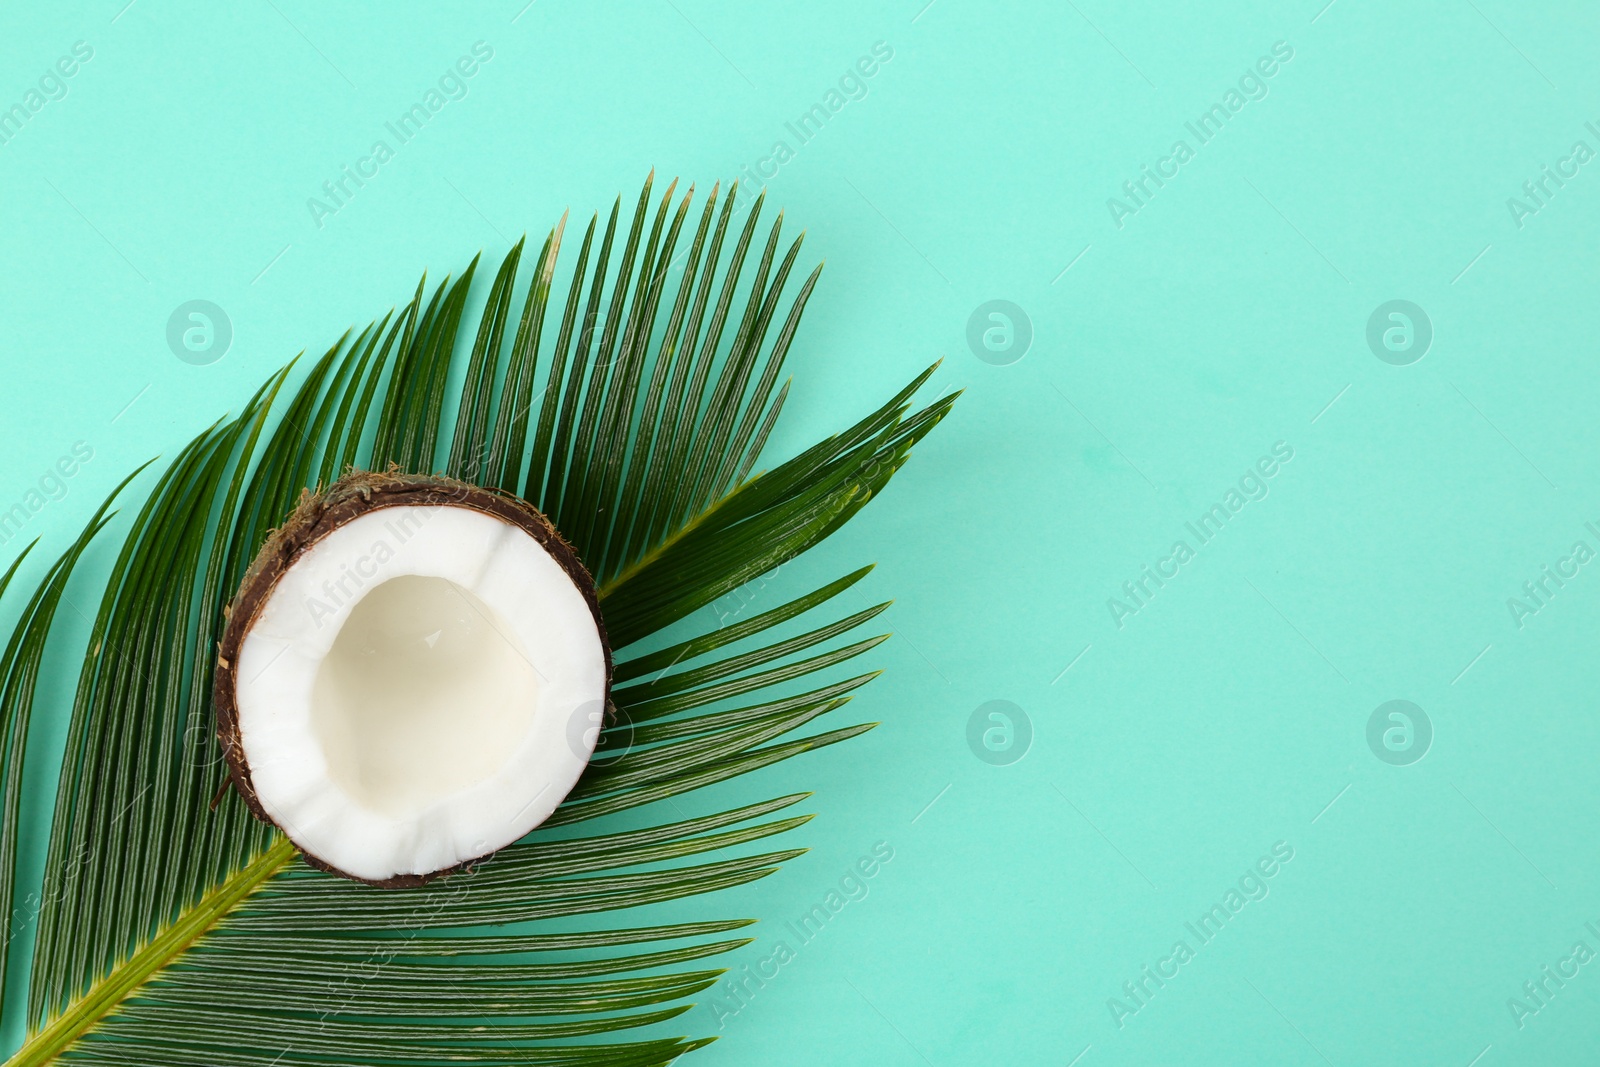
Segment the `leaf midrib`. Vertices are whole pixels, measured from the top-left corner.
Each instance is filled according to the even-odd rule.
[[[724,495],[665,537],[660,542],[608,580],[598,583],[597,596],[603,604],[606,598],[674,546],[712,518],[714,514],[742,491],[754,483],[761,475],[757,474]]]
[[[95,1026],[265,884],[298,853],[290,840],[280,836],[279,840],[256,859],[215,888],[153,939],[105,976],[55,1020],[31,1037],[5,1067],[42,1067]]]

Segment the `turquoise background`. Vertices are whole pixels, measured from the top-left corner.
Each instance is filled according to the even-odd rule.
[[[810,853],[758,885],[681,904],[671,917],[763,916],[759,941],[733,958],[752,965],[878,841],[894,856],[791,962],[732,1013],[695,1008],[693,1030],[723,1035],[698,1064],[1592,1064],[1600,1034],[1600,963],[1589,963],[1519,1025],[1508,1002],[1581,941],[1600,953],[1600,856],[1596,856],[1600,565],[1589,564],[1519,626],[1507,602],[1581,540],[1600,550],[1594,323],[1600,163],[1590,162],[1519,222],[1507,201],[1582,142],[1600,151],[1596,8],[1474,0],[1398,5],[1349,0],[1201,5],[818,1],[781,10],[692,0],[586,5],[550,0],[340,9],[293,0],[219,4],[110,0],[10,10],[0,17],[0,108],[18,101],[79,40],[94,54],[1,150],[1,509],[18,501],[79,441],[94,455],[26,528],[59,546],[133,464],[177,448],[303,347],[315,349],[409,296],[422,268],[438,274],[635,192],[648,170],[708,185],[760,166],[781,138],[794,152],[766,184],[827,268],[790,362],[796,382],[770,452],[780,458],[858,416],[940,356],[935,389],[967,394],[889,490],[843,533],[751,595],[772,603],[876,558],[858,599],[896,597],[880,678],[850,708],[878,731],[766,774],[758,795],[811,787]],[[477,41],[494,51],[455,99],[319,229],[306,204]],[[1266,488],[1119,628],[1108,605],[1279,441],[1294,451]],[[1277,843],[1293,854],[1213,940],[1130,1015],[1107,1004],[1178,939]],[[164,334],[174,307],[214,300],[232,320],[232,348],[207,367],[175,359]],[[1015,302],[1032,323],[1031,347],[1009,366],[979,360],[966,339],[973,310],[993,298]],[[1367,346],[1367,318],[1395,298],[1424,308],[1434,338],[1419,362],[1391,366]],[[1368,717],[1393,698],[1423,708],[1434,736],[1421,762],[1392,766],[1367,745]],[[1013,701],[1032,726],[1024,759],[994,766],[968,748],[968,719],[988,700]],[[893,58],[804,146],[786,129],[880,41]],[[1293,53],[1206,145],[1185,128],[1280,42]],[[1119,226],[1106,202],[1182,138],[1195,154]]]

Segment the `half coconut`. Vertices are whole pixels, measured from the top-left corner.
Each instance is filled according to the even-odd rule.
[[[524,502],[447,478],[355,472],[302,503],[259,552],[230,608],[214,683],[219,735],[235,786],[256,816],[281,828],[316,868],[380,886],[409,886],[472,863],[519,839],[553,813],[584,771],[603,725],[613,665],[592,578],[546,517]]]

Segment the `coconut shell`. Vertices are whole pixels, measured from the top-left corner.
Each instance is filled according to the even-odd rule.
[[[411,506],[447,506],[476,510],[529,533],[558,563],[581,592],[594,617],[606,658],[605,702],[608,708],[613,670],[612,651],[601,614],[594,580],[571,546],[542,512],[519,498],[443,476],[353,471],[316,495],[306,491],[288,520],[270,535],[252,563],[227,611],[228,622],[221,641],[213,688],[217,732],[233,785],[254,817],[277,827],[258,799],[238,730],[237,665],[241,645],[284,574],[312,546],[354,519],[384,508]],[[383,888],[412,888],[486,860],[493,852],[467,859],[452,867],[422,875],[400,875],[380,881],[357,878],[302,850],[304,862],[325,872]]]

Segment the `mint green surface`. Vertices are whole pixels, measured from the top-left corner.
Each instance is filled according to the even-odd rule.
[[[1218,5],[814,3],[781,9],[675,0],[601,6],[552,1],[346,9],[294,0],[217,4],[114,0],[10,10],[0,17],[0,108],[20,103],[79,41],[93,51],[1,145],[0,511],[46,483],[25,531],[59,547],[126,471],[210,425],[287,359],[408,298],[422,269],[441,274],[636,191],[648,171],[706,186],[762,169],[771,201],[809,234],[801,262],[829,261],[790,363],[796,382],[770,452],[778,458],[847,423],[942,355],[936,388],[968,393],[886,493],[839,536],[750,595],[767,604],[877,559],[859,601],[896,598],[878,680],[849,710],[884,725],[862,739],[782,766],[740,789],[815,788],[805,856],[757,885],[662,911],[660,920],[750,915],[767,919],[732,964],[768,975],[702,998],[690,1025],[724,1039],[691,1059],[700,1064],[1591,1064],[1600,1040],[1600,859],[1596,847],[1600,595],[1595,252],[1600,213],[1600,14],[1587,5],[1307,3]],[[211,366],[180,362],[166,344],[168,315],[191,299],[213,300],[232,320],[232,348]],[[1413,701],[1432,723],[1431,747],[1418,763],[1385,763],[1367,741],[1368,717],[1388,700]],[[1368,348],[1367,317],[1391,299],[1421,306],[1434,336],[1420,361],[1394,366]],[[1023,308],[1033,337],[1021,361],[997,366],[969,348],[968,316],[995,298]],[[988,700],[1012,701],[1032,724],[1025,758],[999,766],[969,749],[968,719]],[[480,41],[492,54],[403,146],[386,129]],[[790,929],[873,848],[892,853],[808,942]],[[331,215],[306,203],[382,139],[393,155]],[[1187,529],[1277,446],[1293,456],[1234,496],[1241,506],[1206,544]],[[1238,911],[1205,943],[1188,927],[1239,886]],[[1219,102],[1229,118],[1205,144],[1186,126]],[[806,143],[788,127],[818,103],[829,119]],[[77,446],[93,456],[59,484],[45,475]],[[1131,600],[1146,565],[1178,572]],[[64,727],[65,697],[40,715]]]

